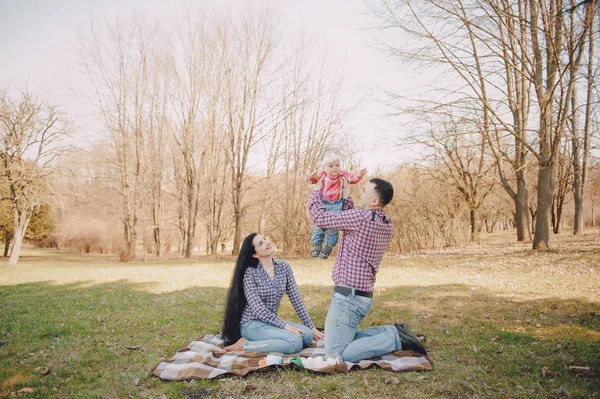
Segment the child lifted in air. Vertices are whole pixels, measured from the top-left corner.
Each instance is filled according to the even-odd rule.
[[[362,168],[357,175],[341,169],[340,157],[335,152],[327,151],[322,159],[323,169],[309,174],[307,179],[310,184],[316,184],[324,174],[325,176],[322,182],[321,191],[323,195],[323,202],[327,211],[342,211],[342,202],[343,182],[342,177],[345,177],[349,184],[356,184],[361,181],[367,170]],[[339,230],[326,230],[314,225],[312,227],[312,238],[313,248],[311,254],[312,257],[319,257],[323,259],[327,259],[338,241],[339,234]],[[322,246],[325,237],[325,247]]]

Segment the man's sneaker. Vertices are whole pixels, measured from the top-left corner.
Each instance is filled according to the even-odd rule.
[[[398,332],[399,337],[401,342],[402,350],[410,350],[418,352],[422,354],[427,355],[427,353],[425,349],[414,333],[411,332],[407,324],[403,323],[394,324]]]
[[[322,250],[322,246],[318,244],[314,244],[313,248],[311,252],[311,256],[314,257],[319,257]]]
[[[327,259],[330,255],[333,249],[334,248],[326,245],[322,250],[319,255],[321,259]]]

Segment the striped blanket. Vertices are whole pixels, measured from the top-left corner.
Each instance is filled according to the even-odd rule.
[[[273,354],[254,352],[227,352],[223,350],[223,342],[219,336],[206,335],[198,340],[193,341],[169,359],[161,362],[151,370],[152,375],[164,380],[212,379],[224,375],[244,376],[248,373],[272,367],[295,367],[321,373],[346,373],[353,369],[365,369],[376,365],[385,370],[397,372],[402,371],[424,371],[433,369],[433,365],[429,358],[418,353],[409,351],[398,351],[384,356],[362,361],[356,363],[336,361],[326,356],[322,345],[303,349],[300,353],[291,355]]]

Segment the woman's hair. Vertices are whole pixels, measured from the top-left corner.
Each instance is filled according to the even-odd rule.
[[[258,259],[252,256],[256,253],[253,243],[253,240],[257,233],[252,233],[245,238],[242,244],[237,260],[231,283],[227,297],[222,332],[222,338],[227,346],[234,343],[241,337],[240,330],[240,323],[247,301],[244,292],[243,281],[245,273],[248,267],[256,268],[258,265]]]

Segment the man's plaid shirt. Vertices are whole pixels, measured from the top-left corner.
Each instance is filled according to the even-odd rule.
[[[245,295],[247,304],[242,315],[241,324],[251,320],[258,320],[283,328],[286,324],[277,314],[283,294],[287,294],[293,306],[304,325],[312,329],[314,325],[307,311],[301,296],[290,265],[283,261],[279,260],[274,260],[274,278],[271,279],[261,264],[259,263],[257,268],[248,268],[245,273],[243,281]]]
[[[343,234],[340,243],[332,274],[335,285],[347,286],[364,291],[373,291],[377,273],[384,253],[389,243],[391,237],[393,226],[391,219],[380,209],[372,210],[355,209],[352,198],[343,199],[343,212],[328,212],[323,204],[322,195],[319,191],[313,191],[309,199],[308,208],[314,224],[324,229],[343,230]]]

